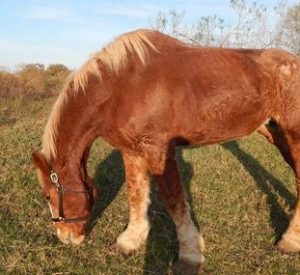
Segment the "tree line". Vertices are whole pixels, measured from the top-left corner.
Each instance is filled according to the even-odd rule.
[[[185,11],[179,12],[171,9],[168,13],[160,12],[151,24],[153,28],[187,42],[197,45],[205,46],[226,47],[249,48],[267,48],[271,47],[282,48],[300,56],[300,1],[296,4],[292,6],[287,6],[285,1],[280,2],[270,10],[262,5],[259,5],[255,2],[250,4],[247,0],[230,0],[230,6],[236,19],[233,25],[220,16],[203,16],[193,23],[189,24],[185,24]]]

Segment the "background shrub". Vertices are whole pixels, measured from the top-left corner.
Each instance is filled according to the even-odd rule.
[[[53,64],[48,66],[48,67],[44,73],[44,79],[45,89],[48,95],[49,94],[54,94],[54,95],[58,94],[63,87],[64,81],[71,71],[65,66],[61,64]]]
[[[37,63],[35,64],[31,64],[21,65],[16,72],[10,72],[4,68],[0,68],[0,98],[11,99],[29,99],[27,98],[39,99],[55,95],[57,95],[62,88],[65,80],[71,71],[65,66],[61,64],[50,64],[47,68],[42,64]]]
[[[15,74],[5,71],[0,71],[0,98],[8,98],[15,99],[21,95],[22,91],[22,86],[19,79]]]

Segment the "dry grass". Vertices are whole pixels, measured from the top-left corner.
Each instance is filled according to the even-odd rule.
[[[57,94],[61,90],[66,77],[69,75],[70,71],[68,68],[63,65],[57,64],[49,65],[46,70],[43,64],[28,64],[27,65],[21,66],[19,70],[15,72],[11,72],[0,69],[0,98],[5,99],[19,99],[23,100],[30,99],[40,99],[51,96]]]
[[[50,214],[44,200],[40,194],[35,173],[30,164],[31,152],[40,146],[40,138],[54,98],[39,101],[22,103],[8,100],[0,100],[0,204],[0,274],[167,274],[171,274],[169,267],[177,253],[177,243],[172,222],[157,198],[155,188],[152,193],[152,205],[149,212],[152,228],[148,242],[136,253],[126,258],[110,251],[109,246],[125,227],[128,220],[128,210],[123,167],[120,154],[103,141],[97,141],[93,147],[89,161],[89,169],[101,191],[101,199],[97,205],[99,218],[87,241],[79,247],[68,246],[60,243],[55,236],[50,221]],[[276,150],[255,133],[249,138],[225,144],[179,150],[177,152],[183,179],[189,193],[194,217],[203,232],[207,247],[206,258],[202,274],[299,274],[300,269],[299,255],[284,255],[274,250],[273,244],[287,226],[288,218],[295,203],[295,192],[293,184],[293,175]]]

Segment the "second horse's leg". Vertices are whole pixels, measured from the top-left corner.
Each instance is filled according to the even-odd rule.
[[[155,175],[155,177],[159,185],[159,194],[174,222],[176,226],[177,235],[179,243],[179,260],[175,267],[180,274],[197,274],[201,264],[204,260],[202,253],[204,247],[204,243],[201,235],[192,220],[190,211],[183,185],[181,183],[180,176],[174,154],[172,157],[168,157],[165,162],[164,167],[160,173]]]

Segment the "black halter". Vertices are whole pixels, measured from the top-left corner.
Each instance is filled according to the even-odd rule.
[[[93,197],[91,193],[91,190],[88,189],[84,190],[75,190],[69,189],[60,184],[58,177],[58,175],[52,170],[50,173],[50,178],[52,182],[55,186],[58,193],[58,199],[59,207],[58,205],[59,216],[55,218],[52,218],[52,221],[55,222],[76,223],[88,220],[89,216],[89,215],[83,217],[73,218],[67,218],[64,216],[63,203],[63,194],[66,193],[79,193],[79,194],[83,193],[87,193],[91,201]],[[91,203],[92,205],[92,200]]]

